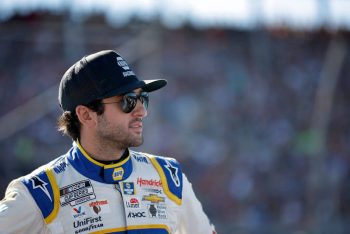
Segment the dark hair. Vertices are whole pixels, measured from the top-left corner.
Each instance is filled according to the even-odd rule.
[[[69,136],[75,141],[80,139],[80,134],[81,124],[75,112],[67,111],[66,111],[59,117],[58,122],[58,131],[62,132],[65,135]],[[101,100],[96,100],[86,105],[84,105],[93,111],[97,113],[97,115],[102,115],[104,112],[104,106]]]

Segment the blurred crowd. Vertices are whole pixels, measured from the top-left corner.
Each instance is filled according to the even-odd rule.
[[[317,32],[293,31],[285,29],[257,29],[251,32],[235,29],[197,29],[187,26],[176,29],[168,29],[157,23],[135,22],[120,28],[113,28],[98,17],[80,22],[69,21],[67,17],[39,14],[23,17],[17,17],[0,24],[0,118],[58,83],[67,68],[84,55],[104,49],[126,48],[133,53],[122,54],[127,61],[132,60],[131,66],[141,79],[166,78],[169,82],[166,88],[151,95],[148,117],[145,121],[145,144],[136,150],[177,158],[181,163],[206,211],[219,233],[350,233],[350,187],[349,183],[350,147],[350,91],[350,57],[350,32],[332,33],[321,30]],[[56,97],[52,103],[56,108],[14,134],[0,141],[0,150],[2,161],[0,165],[0,197],[4,194],[7,185],[11,180],[27,173],[67,151],[72,141],[56,132],[56,119],[61,114]],[[334,92],[324,98],[331,101],[331,113],[317,111],[316,99],[321,79],[336,79]],[[340,64],[339,72],[326,72],[326,62],[331,53],[332,43],[344,42],[346,53]],[[135,59],[131,59],[149,47],[148,37],[143,40],[141,31],[152,29],[156,49]],[[315,129],[314,120],[323,117],[327,120],[324,129]],[[138,49],[123,46],[140,35]],[[32,114],[28,112],[21,115],[23,121]]]

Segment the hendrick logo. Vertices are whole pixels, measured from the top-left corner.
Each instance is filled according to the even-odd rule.
[[[152,187],[162,187],[162,183],[161,180],[157,180],[151,179],[152,180],[143,179],[139,177],[137,180],[137,184],[141,187],[145,186]]]

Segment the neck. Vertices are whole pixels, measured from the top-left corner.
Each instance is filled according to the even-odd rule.
[[[126,149],[124,148],[122,149],[117,147],[117,144],[113,143],[107,143],[105,142],[102,144],[96,141],[90,141],[86,138],[82,138],[79,142],[83,149],[87,152],[89,156],[98,161],[110,161],[119,160],[122,156]]]

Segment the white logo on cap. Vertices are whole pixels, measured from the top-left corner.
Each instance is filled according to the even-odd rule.
[[[130,76],[132,76],[136,74],[132,71],[130,69],[128,65],[125,60],[121,57],[117,57],[117,64],[125,70],[125,72],[123,72],[123,76],[125,77]]]
[[[123,59],[124,58],[118,57],[117,58],[117,62],[120,67],[121,67],[125,70],[130,70],[129,66],[128,65]]]

